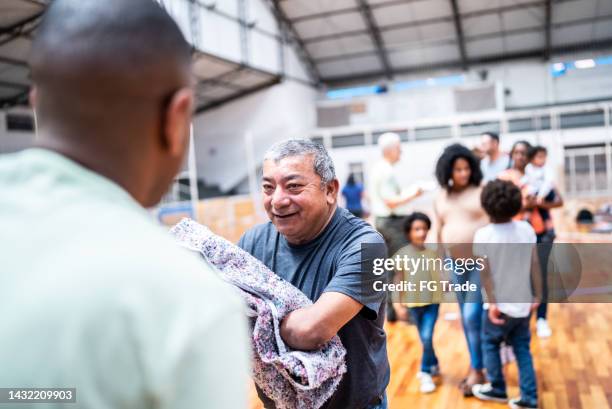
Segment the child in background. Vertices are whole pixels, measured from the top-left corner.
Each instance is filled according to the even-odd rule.
[[[401,304],[395,303],[394,308],[399,318],[403,319],[409,312],[412,322],[416,325],[423,348],[423,352],[420,372],[416,375],[420,382],[420,392],[429,393],[437,389],[432,377],[439,375],[439,367],[433,344],[433,333],[439,310],[439,293],[427,291],[418,291],[414,293],[401,293]],[[419,259],[437,259],[437,254],[434,250],[426,248],[425,241],[431,226],[431,221],[425,213],[415,212],[407,217],[404,227],[405,236],[409,244],[398,251],[396,255]],[[396,283],[402,280],[416,283],[418,289],[418,282],[423,281],[439,280],[439,272],[429,271],[426,267],[416,271],[407,271],[398,266],[395,278]]]
[[[491,223],[476,232],[474,238],[474,255],[486,258],[485,268],[482,272],[482,281],[489,304],[483,315],[482,333],[484,361],[490,383],[477,385],[472,388],[473,395],[482,400],[501,402],[507,402],[506,386],[500,356],[500,346],[503,340],[513,347],[519,369],[520,397],[510,400],[509,407],[516,409],[530,409],[537,408],[537,386],[530,348],[530,328],[529,324],[531,311],[536,307],[531,286],[533,277],[537,293],[539,294],[539,266],[535,250],[536,236],[534,230],[527,222],[511,220],[520,211],[522,204],[521,191],[512,182],[497,180],[488,183],[484,188],[481,195],[482,206],[490,218]]]
[[[554,178],[550,170],[546,168],[547,154],[547,149],[542,146],[534,146],[528,154],[530,163],[525,167],[526,177],[526,182],[529,187],[529,195],[536,196],[536,204],[540,204],[547,200],[552,200],[547,198],[554,188]]]

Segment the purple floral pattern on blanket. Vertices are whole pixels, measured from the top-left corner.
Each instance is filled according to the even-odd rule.
[[[261,262],[237,246],[213,233],[207,228],[190,219],[184,219],[169,231],[181,245],[191,250],[199,252],[205,260],[216,268],[222,278],[237,287],[246,304],[252,327],[253,367],[253,376],[256,383],[267,396],[274,401],[278,409],[318,409],[332,396],[346,370],[345,359],[346,351],[337,335],[320,350],[307,352],[294,350],[287,346],[280,337],[279,326],[283,317],[293,310],[311,305],[311,301],[298,289],[272,272]]]

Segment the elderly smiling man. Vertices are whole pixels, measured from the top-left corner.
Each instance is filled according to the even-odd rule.
[[[300,289],[314,302],[312,306],[294,311],[281,322],[281,335],[287,344],[296,349],[307,350],[315,349],[338,334],[347,350],[347,372],[335,393],[325,405],[324,409],[383,409],[387,407],[385,392],[389,379],[389,367],[386,349],[386,336],[383,328],[385,294],[362,284],[365,278],[361,268],[361,243],[377,243],[374,257],[386,257],[386,249],[382,238],[369,224],[336,205],[339,186],[332,161],[324,147],[308,140],[288,140],[277,144],[268,150],[264,159],[262,185],[264,206],[271,221],[247,231],[238,244],[261,261],[274,272]],[[267,408],[274,408],[274,404],[260,392],[260,396]]]

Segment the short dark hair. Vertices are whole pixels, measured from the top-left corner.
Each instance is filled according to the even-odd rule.
[[[488,131],[487,132],[483,132],[481,135],[483,136],[486,135],[490,137],[492,139],[499,143],[500,139],[499,135],[497,133]]]
[[[425,214],[421,212],[414,212],[407,216],[404,222],[404,233],[409,234],[415,221],[423,221],[426,225],[428,230],[431,229],[431,221],[429,217]]]
[[[539,153],[542,152],[545,154],[547,154],[547,148],[543,146],[539,145],[536,145],[531,148],[528,153],[528,159],[531,160]]]
[[[451,186],[448,184],[452,177],[452,169],[457,159],[461,158],[466,160],[470,166],[471,172],[469,183],[474,186],[479,186],[483,178],[483,177],[480,167],[480,162],[473,152],[466,147],[460,144],[452,144],[444,149],[444,150],[437,162],[435,172],[436,178],[441,187],[450,190]]]
[[[514,183],[497,179],[486,184],[481,193],[481,204],[485,211],[489,216],[493,222],[503,222],[508,221],[518,214],[522,207],[522,195],[520,190]]]

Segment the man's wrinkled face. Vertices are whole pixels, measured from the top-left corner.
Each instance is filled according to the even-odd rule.
[[[279,232],[292,244],[302,244],[314,239],[326,224],[337,199],[337,189],[335,181],[322,188],[320,176],[315,173],[313,162],[313,155],[301,155],[284,158],[277,162],[273,160],[264,160],[263,169],[262,187],[264,206],[268,216]]]

